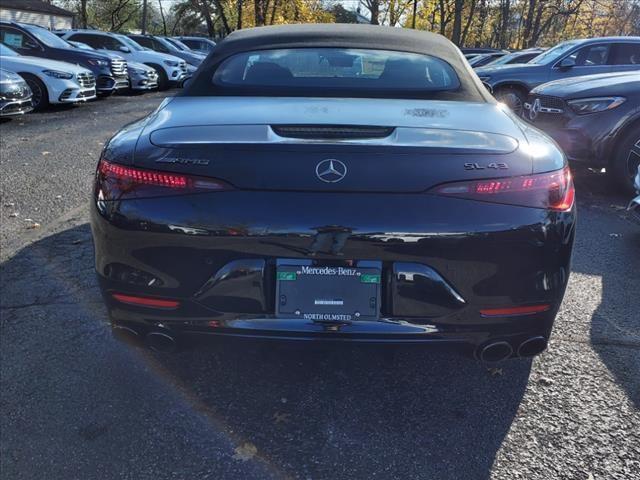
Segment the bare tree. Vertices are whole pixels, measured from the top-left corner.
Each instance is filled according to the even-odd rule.
[[[465,0],[454,0],[453,19],[453,27],[451,39],[456,45],[460,45],[461,36],[462,32],[462,15],[464,8]]]
[[[243,23],[243,0],[238,0],[237,3],[237,24],[236,28],[239,30],[242,29]]]
[[[118,0],[110,10],[109,14],[111,22],[110,31],[118,31],[138,14],[140,7],[136,4],[130,4],[130,0]]]
[[[81,28],[87,28],[87,0],[81,0],[80,5],[80,24]]]
[[[362,0],[362,3],[367,9],[370,13],[370,24],[379,25],[379,19],[381,7],[381,0]]]
[[[163,32],[164,36],[167,36],[167,28],[166,19],[164,13],[162,2],[162,0],[158,0],[159,8],[160,13],[163,25]]]
[[[261,26],[265,25],[266,16],[268,0],[254,0],[254,8],[255,26]]]

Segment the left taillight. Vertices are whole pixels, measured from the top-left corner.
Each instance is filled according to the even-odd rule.
[[[459,182],[454,182],[440,185],[431,190],[430,193],[440,195],[487,202],[547,209],[555,211],[568,211],[574,206],[575,192],[570,169],[566,167],[562,169],[545,173],[518,177],[487,179]]]
[[[117,200],[129,198],[142,198],[194,193],[231,190],[231,186],[225,182],[212,178],[138,168],[117,164],[101,158],[96,174],[96,194],[104,200]]]

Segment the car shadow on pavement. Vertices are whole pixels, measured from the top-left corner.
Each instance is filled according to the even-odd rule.
[[[593,301],[598,305],[584,305],[587,311],[591,310],[587,331],[591,345],[615,379],[617,385],[623,389],[636,408],[640,409],[640,311],[640,227],[632,222],[624,209],[630,199],[614,191],[603,174],[583,172],[576,173],[576,187],[578,194],[578,212],[579,220],[575,246],[572,267],[572,273],[595,276],[599,280],[591,283],[600,286],[601,291],[595,290],[584,297],[588,302]],[[588,235],[580,234],[588,231]]]
[[[154,354],[116,342],[111,336],[93,272],[93,254],[89,228],[86,224],[49,236],[24,248],[1,265],[2,353],[16,364],[2,363],[4,404],[43,429],[37,436],[24,435],[11,418],[2,419],[5,442],[9,440],[25,459],[36,458],[53,449],[60,469],[73,468],[74,459],[100,455],[84,437],[80,446],[75,446],[75,432],[97,431],[108,455],[113,472],[126,470],[132,478],[147,478],[134,470],[146,468],[140,452],[144,447],[163,454],[153,468],[173,462],[178,470],[190,452],[179,451],[173,437],[176,423],[187,422],[162,402],[177,395],[188,406],[186,415],[199,418],[234,446],[236,452],[221,459],[205,458],[201,461],[246,464],[256,461],[266,464],[275,477],[304,478],[488,478],[495,457],[515,417],[526,388],[531,366],[530,360],[511,360],[492,369],[449,349],[305,343],[290,345],[244,340],[220,340],[196,350],[167,356]],[[147,439],[137,436],[136,424],[144,425],[148,416],[166,420],[152,423],[159,443],[146,446]],[[160,384],[161,396],[156,391],[145,396],[147,376],[151,385]],[[49,385],[44,400],[36,393]],[[95,418],[102,418],[98,432]]]

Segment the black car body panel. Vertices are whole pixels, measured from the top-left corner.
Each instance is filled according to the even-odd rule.
[[[634,125],[640,128],[640,72],[627,72],[623,73],[587,76],[552,82],[542,85],[531,92],[525,117],[533,124],[553,137],[571,160],[599,167],[607,167],[612,158],[618,139]],[[583,99],[603,97],[624,97],[626,101],[613,109],[587,114],[577,114],[567,102]],[[538,101],[536,109],[531,108]]]
[[[559,210],[496,202],[493,194],[484,200],[456,198],[440,193],[461,181],[494,186],[535,182],[538,177],[565,171],[566,159],[549,138],[512,115],[486,95],[457,49],[439,37],[382,28],[343,26],[289,26],[233,34],[201,68],[193,80],[197,94],[168,99],[153,114],[124,128],[107,143],[96,177],[91,217],[99,282],[114,326],[147,338],[155,335],[183,339],[201,335],[259,336],[264,338],[382,342],[454,342],[479,345],[508,341],[506,357],[527,339],[539,338],[546,344],[568,280],[576,214],[572,201]],[[331,44],[337,36],[356,47],[371,39],[371,48],[415,39],[412,49],[433,51],[434,44],[470,90],[465,101],[392,98],[318,98],[260,95],[256,96],[204,95],[213,68],[227,56],[262,45],[305,43],[314,47]],[[367,307],[355,312],[323,304],[342,303],[343,298],[316,298],[315,311],[286,310],[281,284],[308,268],[331,276],[337,271],[378,272],[368,276],[379,286]],[[214,182],[220,190],[192,194],[127,183],[126,175],[151,182],[164,181],[178,185],[185,174],[197,182]],[[335,293],[340,297],[374,291],[355,283],[352,291]]]
[[[574,214],[551,215],[537,210],[482,204],[456,199],[441,199],[425,194],[377,194],[266,192],[230,192],[169,198],[109,202],[105,211],[92,208],[93,237],[106,239],[96,242],[97,269],[113,319],[121,323],[136,322],[144,329],[152,329],[158,321],[178,330],[186,327],[210,333],[224,333],[226,328],[241,330],[245,320],[254,320],[256,325],[282,324],[277,329],[297,334],[324,333],[324,326],[275,319],[275,259],[309,259],[322,225],[330,232],[323,249],[314,253],[318,261],[341,264],[341,259],[382,261],[385,278],[381,311],[385,324],[367,333],[418,333],[425,342],[433,338],[427,332],[479,344],[491,335],[528,337],[534,332],[547,338],[569,274]],[[115,291],[182,299],[181,309],[167,312],[122,306],[107,295]],[[553,309],[532,317],[518,320],[482,318],[477,308],[525,303],[552,303]],[[337,256],[331,253],[331,226],[352,232]],[[480,230],[469,220],[480,217],[488,224]],[[276,215],[277,224],[266,226],[264,220]],[[465,301],[457,301],[448,288],[454,288]],[[424,271],[436,272],[436,281]],[[213,319],[218,323],[213,330],[209,324]],[[203,212],[194,218],[193,209]]]
[[[66,48],[58,48],[52,47],[40,40],[32,32],[33,28],[50,32],[40,27],[12,22],[0,21],[0,34],[3,42],[22,55],[38,57],[66,62],[79,65],[92,71],[96,79],[96,88],[97,92],[109,93],[118,88],[124,88],[128,86],[128,79],[125,62],[113,60],[108,56],[101,53],[81,50],[70,45]],[[10,43],[6,41],[7,34],[12,39]],[[58,39],[62,42],[66,43],[63,39]]]

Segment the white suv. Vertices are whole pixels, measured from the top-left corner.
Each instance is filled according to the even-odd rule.
[[[158,74],[158,86],[160,90],[164,90],[181,82],[187,74],[187,63],[180,58],[170,55],[149,50],[122,34],[110,33],[94,30],[69,30],[62,32],[57,32],[63,39],[85,43],[98,50],[105,50],[115,52],[124,57],[129,61],[142,63],[154,68]]]

